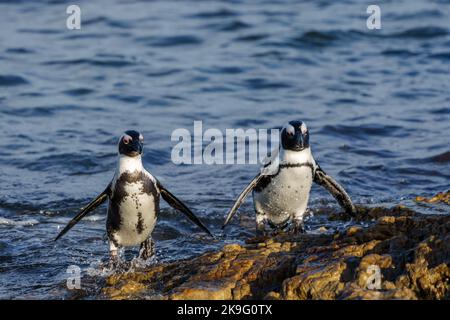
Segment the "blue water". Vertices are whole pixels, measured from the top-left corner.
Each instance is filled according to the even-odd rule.
[[[366,25],[366,7],[374,1],[292,1],[288,0],[268,1],[77,1],[82,11],[82,30],[66,30],[66,1],[0,1],[0,298],[64,298],[70,295],[65,286],[66,268],[72,264],[85,267],[108,260],[108,251],[104,236],[105,206],[99,208],[90,219],[82,222],[56,244],[51,241],[58,231],[77,211],[107,185],[115,169],[117,139],[125,129],[139,129],[146,138],[144,165],[200,216],[214,233],[219,234],[224,215],[238,193],[259,169],[255,165],[174,165],[171,161],[171,132],[177,128],[193,129],[193,120],[202,120],[204,128],[275,128],[295,118],[308,123],[313,152],[323,168],[345,186],[357,204],[387,206],[402,203],[426,214],[448,213],[447,207],[417,205],[411,200],[417,195],[430,195],[449,189],[450,167],[450,2],[442,0],[382,1],[382,30],[367,30]],[[212,242],[166,204],[155,232],[158,262],[186,258],[254,235],[252,204],[249,200],[225,235]],[[312,210],[326,206],[337,207],[332,198],[320,188],[314,188],[310,203]],[[324,224],[331,231],[341,225],[316,215],[308,223],[310,232]]]

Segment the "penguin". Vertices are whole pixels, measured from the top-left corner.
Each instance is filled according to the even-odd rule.
[[[348,214],[355,216],[356,209],[346,191],[330,176],[325,173],[315,160],[312,154],[309,142],[309,132],[305,123],[301,121],[290,121],[280,132],[281,143],[279,148],[275,150],[262,168],[259,173],[241,193],[228,213],[224,223],[222,229],[228,224],[249,193],[252,192],[254,208],[256,215],[256,231],[258,236],[266,233],[266,223],[275,229],[284,229],[289,225],[293,225],[292,232],[304,232],[304,219],[307,208],[311,187],[314,182],[327,189]]]
[[[107,200],[109,200],[107,212],[106,230],[109,243],[110,259],[112,265],[117,265],[119,261],[118,250],[122,247],[130,247],[140,245],[139,258],[146,260],[154,254],[154,246],[151,235],[160,212],[160,196],[171,206],[184,214],[202,230],[212,237],[211,233],[197,217],[193,214],[191,210],[162,185],[158,180],[145,169],[142,163],[142,159],[144,140],[143,135],[136,131],[130,130],[124,133],[119,140],[118,147],[119,159],[117,169],[112,180],[102,192],[76,215],[58,235],[55,241],[62,237],[66,233],[85,216]]]

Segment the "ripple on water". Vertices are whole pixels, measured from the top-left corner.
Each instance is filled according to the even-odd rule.
[[[221,32],[233,32],[251,28],[251,24],[249,24],[239,20],[234,20],[232,21],[222,22],[211,24],[209,24],[205,26],[200,26],[201,29],[205,28],[209,30],[215,30]]]
[[[445,164],[450,162],[450,151],[449,151],[429,157],[421,159],[421,162],[424,163],[429,163],[442,164],[440,165]]]
[[[441,60],[446,62],[446,61],[450,60],[450,52],[443,52],[441,53],[437,53],[428,55],[428,58]]]
[[[88,107],[84,106],[82,107],[75,105],[58,105],[54,106],[43,106],[24,108],[12,108],[0,111],[0,112],[9,115],[24,117],[48,117],[53,116],[58,113],[70,111],[76,111],[83,110],[84,112],[91,111],[103,111],[104,109],[97,107]]]
[[[448,35],[449,34],[448,30],[445,29],[440,27],[428,26],[424,26],[426,27],[419,27],[408,29],[406,30],[401,32],[388,35],[388,37],[406,38],[421,39],[427,39],[437,37],[443,37]]]
[[[429,112],[432,114],[442,115],[446,115],[450,114],[450,107],[444,107],[442,108],[434,109]]]
[[[263,40],[269,38],[270,35],[266,33],[251,33],[253,34],[249,34],[241,36],[240,36],[234,39],[235,41],[244,42],[255,42]]]
[[[90,94],[94,92],[94,90],[93,89],[85,88],[74,88],[76,89],[71,89],[63,91],[63,93],[68,95],[71,96],[82,96]]]
[[[18,164],[19,168],[35,171],[41,171],[58,170],[58,172],[64,172],[70,175],[75,173],[73,172],[82,172],[86,174],[97,172],[103,168],[102,162],[97,160],[97,157],[90,155],[92,154],[81,155],[78,153],[67,153],[63,154],[57,154],[44,156],[32,161],[24,161]]]
[[[328,135],[332,134],[336,134],[344,136],[350,136],[357,139],[367,139],[371,136],[402,136],[406,134],[401,126],[392,125],[376,124],[362,124],[353,126],[347,125],[327,125],[323,127],[319,133]]]
[[[205,11],[194,14],[189,15],[186,17],[190,18],[203,20],[204,19],[210,19],[227,18],[234,17],[238,15],[239,14],[235,11],[225,8],[219,8],[221,9],[210,11]]]
[[[20,76],[14,75],[0,75],[0,86],[16,86],[29,84],[29,82],[24,78]]]
[[[5,50],[5,52],[15,54],[30,54],[35,53],[35,51],[31,49],[27,48],[9,48]]]
[[[249,89],[254,90],[269,90],[286,89],[291,87],[291,85],[285,82],[269,80],[270,79],[260,78],[250,78],[252,79],[247,79],[242,82],[243,85]]]
[[[39,222],[38,220],[34,219],[16,220],[0,217],[0,225],[15,226],[32,226],[38,224]]]
[[[121,68],[131,66],[136,64],[137,62],[120,59],[92,59],[87,58],[83,59],[75,59],[57,60],[47,61],[42,63],[43,65],[54,66],[52,65],[59,66],[66,66],[87,65],[101,67]]]
[[[194,46],[202,44],[203,40],[201,38],[191,35],[176,35],[174,36],[155,36],[141,37],[136,39],[136,41],[143,43],[148,46],[153,47],[164,47],[187,46]]]

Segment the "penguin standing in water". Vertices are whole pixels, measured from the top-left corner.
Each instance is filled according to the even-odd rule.
[[[327,189],[350,216],[356,213],[355,207],[345,190],[331,177],[323,171],[313,158],[309,143],[309,133],[305,123],[301,121],[290,121],[282,130],[280,134],[281,145],[279,150],[273,153],[270,161],[262,168],[260,172],[241,193],[227,215],[223,228],[227,225],[249,193],[252,191],[254,207],[256,214],[256,226],[257,234],[264,234],[266,222],[275,229],[282,229],[292,222],[294,232],[304,232],[304,216],[306,212],[311,187],[313,182],[317,183]]]
[[[118,142],[119,162],[117,170],[112,180],[103,192],[99,195],[77,214],[57,236],[55,241],[61,237],[85,216],[104,202],[109,198],[106,226],[110,249],[110,256],[112,264],[116,266],[119,261],[118,251],[120,247],[140,246],[139,258],[145,260],[154,254],[153,242],[151,236],[156,223],[160,210],[159,206],[160,196],[171,206],[183,213],[193,222],[209,235],[212,236],[210,232],[192,212],[143,167],[142,161],[143,145],[144,140],[142,135],[136,131],[131,130],[125,132]]]

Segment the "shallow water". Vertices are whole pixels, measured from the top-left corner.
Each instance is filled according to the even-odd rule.
[[[146,138],[144,165],[199,215],[213,232],[219,235],[224,216],[238,193],[259,169],[256,165],[175,166],[170,160],[171,150],[175,143],[170,141],[171,132],[178,127],[193,130],[193,120],[202,120],[204,128],[275,128],[292,119],[304,119],[310,129],[313,152],[323,168],[345,186],[356,203],[387,206],[403,203],[425,213],[445,213],[449,210],[441,206],[420,206],[411,201],[416,195],[429,195],[448,189],[450,154],[448,133],[450,128],[450,1],[384,1],[382,7],[382,30],[371,31],[366,28],[366,3],[362,1],[193,1],[78,1],[82,10],[82,31],[70,31],[65,28],[65,1],[0,1],[0,298],[64,298],[69,294],[65,288],[66,268],[73,264],[86,268],[106,260],[108,255],[104,234],[105,207],[101,207],[89,218],[82,222],[56,244],[51,241],[62,226],[109,182],[115,169],[117,138],[124,130],[133,128],[142,132]],[[166,204],[154,234],[157,243],[158,261],[186,258],[253,235],[252,206],[249,200],[242,208],[240,216],[227,230],[227,235],[212,242]],[[311,208],[336,205],[332,198],[319,188],[314,188],[310,204]],[[324,224],[331,231],[344,226],[316,215],[307,223],[310,233]]]

